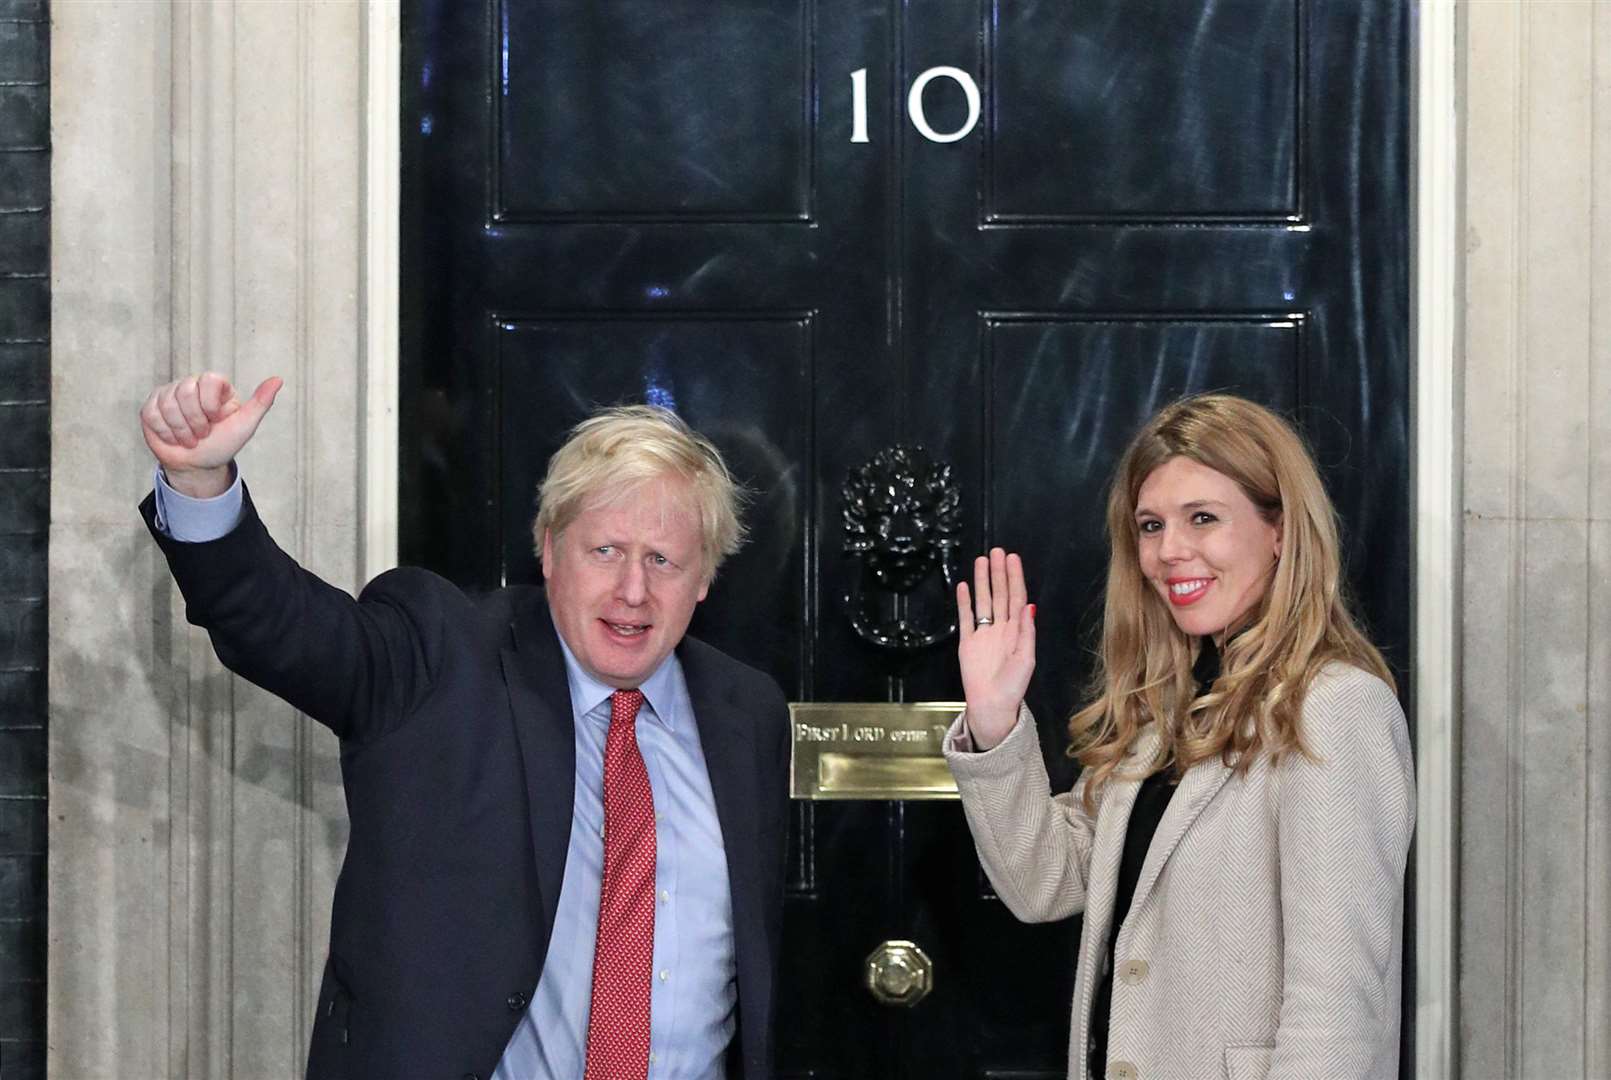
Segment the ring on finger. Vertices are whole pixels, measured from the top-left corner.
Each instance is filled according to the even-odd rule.
[[[993,625],[994,619],[989,616],[983,616],[981,617],[976,617],[975,624],[976,627]]]

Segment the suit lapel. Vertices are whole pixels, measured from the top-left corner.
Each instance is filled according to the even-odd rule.
[[[701,642],[685,639],[677,649],[699,733],[725,847],[737,922],[741,895],[748,904],[749,872],[757,865],[755,808],[759,805],[754,785],[757,771],[750,722],[730,693],[730,688],[715,669],[713,650]]]
[[[502,666],[527,781],[530,826],[542,904],[549,927],[553,925],[562,883],[572,823],[575,789],[575,731],[564,659],[546,604],[534,595],[517,613],[511,625],[511,644],[502,649]]]
[[[720,826],[728,871],[734,932],[735,965],[738,974],[741,1018],[757,1024],[770,1010],[767,994],[771,976],[767,969],[760,872],[769,863],[761,850],[756,809],[762,805],[756,786],[759,771],[753,733],[753,721],[720,671],[720,654],[703,643],[686,637],[677,650],[694,712]]]

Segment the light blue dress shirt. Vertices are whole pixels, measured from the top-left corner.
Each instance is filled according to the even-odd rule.
[[[640,687],[646,698],[634,727],[656,804],[656,894],[649,1075],[652,1080],[722,1080],[726,1049],[736,1030],[737,990],[731,900],[724,845],[699,734],[680,663],[672,653]],[[589,677],[561,637],[575,724],[575,800],[565,868],[552,937],[539,984],[494,1073],[493,1080],[579,1080],[583,1076],[603,860],[603,755],[613,689]],[[169,486],[158,468],[155,479],[157,526],[177,541],[200,542],[223,536],[238,524],[243,500],[239,474],[225,493],[212,499],[190,499]]]
[[[155,520],[157,527],[172,539],[184,542],[204,542],[224,536],[238,524],[243,505],[241,479],[238,469],[231,464],[232,484],[225,492],[215,497],[202,499],[192,498],[179,492],[168,484],[160,466],[154,468]]]

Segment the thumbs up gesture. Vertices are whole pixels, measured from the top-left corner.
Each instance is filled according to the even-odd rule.
[[[209,371],[154,388],[140,411],[142,433],[149,448],[162,467],[170,485],[189,496],[206,497],[222,493],[229,485],[228,466],[242,447],[252,438],[284,382],[277,376],[263,381],[249,398],[241,400],[227,377]]]

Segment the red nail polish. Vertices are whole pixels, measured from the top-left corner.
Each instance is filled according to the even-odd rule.
[[[1037,609],[1035,604],[1032,603],[1028,605],[1028,611],[1031,618],[1034,618]]]

